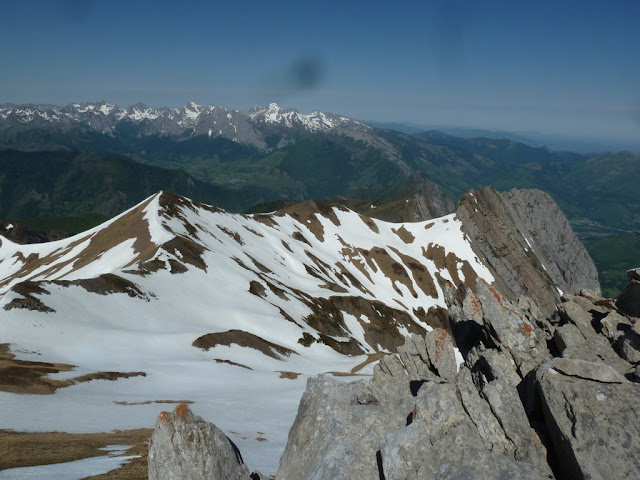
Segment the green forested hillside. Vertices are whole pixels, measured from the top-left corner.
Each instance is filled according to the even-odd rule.
[[[243,211],[262,202],[285,202],[341,196],[384,201],[378,198],[386,189],[390,191],[415,170],[437,184],[455,201],[467,190],[489,185],[499,190],[515,188],[538,188],[549,193],[568,216],[574,229],[595,257],[606,258],[599,263],[604,288],[611,288],[624,282],[624,268],[634,267],[631,258],[617,275],[611,271],[605,275],[609,260],[591,245],[600,241],[611,246],[618,245],[620,235],[640,231],[640,202],[637,191],[640,180],[640,156],[632,153],[606,153],[590,156],[532,147],[508,140],[482,138],[464,139],[433,131],[410,135],[391,130],[376,130],[380,142],[375,145],[336,134],[307,134],[281,148],[275,148],[285,137],[275,135],[268,143],[275,149],[267,152],[220,137],[190,136],[188,131],[180,138],[156,135],[143,135],[139,126],[123,122],[114,136],[80,129],[61,133],[32,130],[14,132],[12,138],[0,138],[0,144],[19,144],[21,149],[33,151],[0,150],[0,216],[13,219],[94,213],[111,216],[160,189],[165,189],[232,210]]]
[[[242,190],[229,190],[199,181],[181,170],[170,170],[141,164],[120,156],[81,152],[21,152],[13,150],[0,151],[0,218],[19,219],[38,217],[81,215],[92,212],[109,217],[121,212],[159,190],[168,190],[202,201],[232,209],[242,209],[245,205],[265,200],[267,194],[260,189]]]

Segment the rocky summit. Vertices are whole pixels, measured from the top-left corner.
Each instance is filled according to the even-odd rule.
[[[555,203],[541,191],[519,190],[503,193],[487,188],[465,194],[453,213],[416,222],[391,223],[359,214],[344,206],[310,201],[267,214],[237,215],[166,192],[160,192],[98,227],[64,240],[23,246],[0,237],[1,353],[7,368],[0,371],[0,401],[16,414],[2,419],[1,428],[90,432],[151,426],[158,418],[149,456],[150,478],[267,478],[258,471],[284,479],[373,478],[610,478],[613,471],[629,478],[639,475],[636,409],[640,330],[636,320],[638,272],[630,271],[628,291],[617,301],[601,298],[595,267]],[[184,404],[171,413],[159,413],[168,404]],[[437,212],[442,206],[425,206],[424,212]]]
[[[477,293],[451,286],[447,293],[452,333],[437,328],[423,335],[411,335],[397,353],[384,357],[376,366],[370,379],[344,383],[325,375],[309,378],[276,475],[277,479],[373,478],[378,479],[587,479],[636,478],[640,473],[640,426],[635,413],[640,406],[640,387],[635,369],[638,360],[630,361],[607,330],[628,331],[635,341],[640,338],[635,331],[639,319],[620,315],[613,302],[587,295],[565,296],[556,313],[547,319],[504,299],[488,285],[480,284]],[[237,478],[232,476],[206,477],[192,473],[193,463],[180,469],[177,477],[153,477],[149,478]],[[464,365],[456,366],[454,343],[464,352]],[[567,349],[567,331],[578,330],[576,343]],[[157,423],[156,434],[164,429],[165,412]],[[149,456],[150,471],[158,469],[157,461]],[[216,451],[211,454],[215,459],[224,453]],[[254,472],[251,478],[265,478]]]

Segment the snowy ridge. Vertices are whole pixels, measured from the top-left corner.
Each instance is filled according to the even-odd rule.
[[[167,241],[167,233],[158,222],[158,218],[147,213],[145,219],[148,223],[149,238],[145,245],[141,246],[141,238],[132,233],[129,238],[125,235],[120,238],[113,238],[110,228],[125,231],[142,220],[141,211],[152,212],[158,201],[160,194],[156,194],[116,217],[92,229],[69,238],[50,243],[23,245],[17,244],[6,238],[0,236],[0,295],[4,294],[15,284],[22,281],[65,280],[74,280],[78,278],[89,278],[107,273],[111,273],[148,258],[154,251],[153,241]]]
[[[296,109],[283,109],[276,103],[272,103],[265,107],[255,107],[248,113],[252,121],[267,124],[274,124],[290,128],[301,127],[311,132],[325,132],[330,131],[339,127],[350,126],[365,129],[371,129],[366,124],[349,119],[338,115],[314,111],[307,115],[301,114]]]
[[[281,127],[294,133],[312,133],[336,131],[341,134],[349,133],[367,138],[372,128],[365,124],[339,115],[314,111],[307,115],[301,114],[294,110],[286,110],[273,103],[265,107],[255,107],[246,114],[239,111],[213,105],[199,105],[194,102],[188,102],[183,108],[153,108],[140,103],[124,108],[104,102],[97,103],[76,103],[63,107],[48,105],[0,105],[0,130],[6,129],[32,127],[64,131],[79,127],[111,135],[117,134],[117,126],[122,122],[128,122],[140,126],[142,135],[166,135],[182,138],[185,134],[198,135],[221,136],[240,143],[250,145],[266,150],[265,135],[260,129],[266,126]]]
[[[75,237],[48,244],[20,246],[2,239],[0,271],[2,286],[0,335],[19,359],[67,363],[79,366],[72,372],[56,374],[55,379],[95,372],[143,372],[147,375],[110,382],[94,381],[61,389],[51,396],[0,393],[0,402],[16,414],[1,420],[0,428],[37,430],[96,431],[151,426],[160,410],[168,407],[149,402],[178,398],[195,402],[192,410],[219,425],[240,447],[249,467],[274,472],[308,376],[324,372],[350,372],[374,353],[392,351],[404,342],[405,334],[432,329],[430,311],[445,306],[441,287],[448,282],[473,285],[477,277],[493,283],[489,270],[479,261],[454,214],[422,223],[392,224],[363,217],[347,209],[308,202],[274,214],[253,216],[232,214],[163,191],[103,225]],[[373,363],[356,373],[371,374]]]

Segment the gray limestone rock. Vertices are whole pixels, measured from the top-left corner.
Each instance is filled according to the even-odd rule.
[[[395,403],[402,404],[406,399],[411,397],[410,383],[412,379],[409,376],[404,365],[400,359],[399,355],[389,355],[384,357],[376,364],[371,382],[376,391],[379,398],[391,404]],[[434,376],[430,371],[430,376]]]
[[[487,187],[466,194],[461,198],[456,212],[466,231],[497,276],[498,290],[504,295],[510,294],[512,300],[523,294],[529,295],[546,315],[551,315],[560,297],[559,289],[563,292],[575,294],[584,289],[600,290],[596,268],[588,254],[573,232],[566,218],[552,199],[544,192],[537,190],[514,190],[500,194],[491,188]]]
[[[456,381],[456,385],[459,397],[464,409],[475,426],[484,443],[487,450],[498,454],[513,453],[515,449],[514,445],[506,436],[503,429],[491,410],[490,406],[485,399],[481,397],[473,383],[471,373],[465,366],[460,371]]]
[[[637,364],[640,363],[640,336],[634,330],[630,330],[625,333],[622,339],[620,355],[627,361],[633,364]]]
[[[566,322],[570,322],[577,326],[581,333],[586,337],[590,336],[594,331],[592,324],[592,315],[586,311],[579,305],[573,301],[569,301],[558,306],[558,312],[561,318]]]
[[[461,402],[455,387],[448,384],[427,383],[421,388],[416,399],[415,417],[409,425],[386,435],[381,446],[380,453],[382,464],[380,477],[388,480],[411,479],[503,479],[510,478],[525,479],[551,478],[537,469],[529,461],[517,461],[511,457],[486,449],[485,443]],[[496,444],[497,450],[501,447]]]
[[[513,219],[519,230],[529,238],[532,248],[553,281],[554,285],[567,293],[578,293],[582,290],[592,290],[599,296],[600,286],[596,267],[585,248],[573,232],[567,219],[553,199],[546,193],[539,190],[529,189],[520,190],[514,189],[501,194],[509,207]]]
[[[640,319],[636,318],[636,319],[632,321],[632,329],[636,334],[640,335]],[[629,321],[631,321],[630,318]]]
[[[482,397],[488,402],[494,415],[498,420],[504,431],[507,439],[514,445],[515,449],[514,453],[517,460],[529,459],[531,455],[532,434],[528,419],[518,395],[516,389],[501,380],[494,380],[484,386],[481,392]]]
[[[404,428],[394,430],[386,435],[381,443],[381,454],[384,474],[385,478],[408,478],[410,474],[419,470],[433,444],[450,434],[455,428],[468,421],[468,434],[464,441],[470,445],[483,443],[470,422],[456,394],[455,386],[447,384],[429,382],[420,389],[416,399],[416,405],[412,413],[411,423]]]
[[[602,364],[584,365],[588,363],[563,359],[560,365],[555,358],[553,362],[545,362],[537,370],[536,377],[546,422],[552,442],[559,478],[591,479],[640,478],[640,426],[636,414],[640,409],[640,385],[629,382],[619,383],[620,379],[616,372]],[[573,372],[569,375],[564,374],[565,370]]]
[[[479,379],[478,384],[483,385],[494,379],[498,379],[502,380],[512,387],[516,387],[523,380],[518,373],[518,368],[510,354],[496,349],[486,349],[480,353],[474,363],[477,368],[477,374],[483,375],[483,378]],[[484,368],[479,369],[480,365]]]
[[[601,307],[596,306],[593,301],[586,297],[581,295],[564,294],[562,297],[562,302],[571,302],[575,303],[586,312],[591,312],[592,310],[601,311],[603,314],[606,310]]]
[[[604,323],[595,321],[591,314],[586,312],[576,303],[569,301],[558,306],[558,314],[562,320],[569,322],[556,328],[552,340],[559,354],[564,358],[589,361],[598,363],[605,362],[623,375],[629,371],[630,366],[624,359],[624,345],[621,340],[612,345],[610,338],[616,338],[622,336],[616,334],[618,326],[628,325],[620,328],[630,330],[629,321],[616,313],[612,312],[602,319]],[[602,323],[602,334],[598,334],[593,326],[594,323]],[[628,357],[633,358],[632,344],[628,344],[627,351]]]
[[[603,334],[613,341],[614,341],[623,335],[625,327],[630,328],[632,325],[630,320],[616,312],[610,312],[600,320]]]
[[[282,456],[276,477],[283,479],[323,480],[327,479],[378,478],[377,454],[381,440],[388,432],[405,427],[408,413],[414,408],[413,403],[402,406],[400,401],[389,405],[370,382],[361,381],[349,383],[340,382],[328,376],[317,376],[309,379],[298,409],[298,414],[290,431],[287,446]],[[361,400],[375,397],[379,402],[365,402]]]
[[[430,363],[424,336],[413,334],[406,340],[404,345],[398,348],[398,354],[411,380],[418,380],[431,378],[435,378],[436,374],[429,369]]]
[[[251,477],[238,449],[224,433],[214,425],[194,415],[186,405],[181,404],[171,413],[163,411],[157,421],[150,443],[148,461],[149,480],[210,480],[214,479],[225,480],[247,480]]]
[[[627,383],[627,380],[607,364],[591,362],[577,359],[558,358],[554,358],[544,363],[546,369],[550,368],[567,376],[571,376],[605,383]]]
[[[582,349],[586,348],[586,339],[579,329],[573,323],[569,323],[555,328],[552,341],[558,353],[563,356],[571,358],[570,351],[577,349]]]
[[[478,298],[482,309],[485,326],[489,335],[493,337],[501,350],[508,351],[514,360],[521,376],[525,375],[535,367],[539,360],[549,356],[544,339],[538,335],[538,331],[532,321],[519,307],[507,299],[500,296],[496,290],[482,282],[477,282]]]
[[[457,371],[453,342],[450,335],[444,330],[437,328],[426,334],[424,340],[429,361],[432,367],[442,379],[450,382],[454,381]]]
[[[517,461],[513,458],[502,454],[509,451],[509,446],[505,442],[505,434],[488,407],[479,396],[464,388],[467,404],[477,408],[474,413],[482,415],[478,419],[481,425],[490,427],[483,430],[484,439],[462,402],[462,396],[457,387],[451,384],[428,382],[421,387],[416,397],[415,408],[411,416],[411,421],[405,428],[397,429],[385,435],[380,448],[380,478],[390,479],[413,479],[472,478],[480,479],[505,478],[550,478],[545,470],[538,470],[528,461]],[[487,440],[493,449],[487,449]],[[471,381],[467,371],[467,381]]]

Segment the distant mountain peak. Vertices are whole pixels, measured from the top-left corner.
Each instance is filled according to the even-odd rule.
[[[123,108],[104,101],[99,102],[73,103],[64,107],[49,105],[0,105],[0,131],[18,127],[47,129],[65,132],[77,126],[111,135],[115,134],[117,125],[122,121],[144,126],[139,135],[158,135],[178,137],[202,135],[220,136],[241,144],[249,145],[268,151],[265,137],[274,132],[262,132],[264,128],[277,128],[290,139],[309,133],[324,133],[334,131],[340,134],[355,136],[362,139],[363,133],[372,129],[368,125],[342,116],[315,110],[309,114],[301,114],[295,109],[286,109],[273,102],[264,107],[255,107],[245,113],[214,105],[202,105],[190,100],[183,108],[150,107],[141,102]]]

